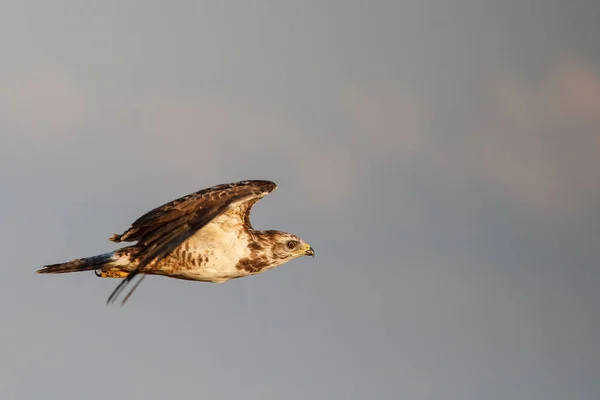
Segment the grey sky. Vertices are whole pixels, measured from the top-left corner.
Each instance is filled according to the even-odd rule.
[[[600,6],[594,1],[489,0],[276,2],[212,1],[87,1],[8,1],[0,5],[0,167],[4,267],[0,287],[0,399],[204,398],[209,399],[596,399],[600,397],[599,239],[600,169]],[[256,205],[252,218],[256,228],[275,228],[298,234],[315,247],[316,259],[300,259],[265,274],[218,285],[148,278],[124,308],[104,306],[118,280],[100,280],[90,273],[53,276],[33,275],[41,265],[102,253],[116,247],[106,239],[152,207],[193,191],[219,183],[256,178],[274,180],[280,189]]]

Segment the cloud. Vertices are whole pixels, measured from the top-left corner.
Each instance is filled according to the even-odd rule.
[[[89,97],[84,86],[70,70],[63,64],[49,60],[40,60],[34,63],[8,68],[0,79],[0,90],[3,94],[0,98],[0,121],[15,130],[15,134],[10,135],[11,139],[24,140],[34,145],[38,140],[43,142],[63,138],[74,133],[74,129],[84,121],[89,110]]]
[[[366,177],[361,168],[361,163],[356,161],[352,151],[342,146],[331,146],[327,145],[317,150],[318,154],[306,157],[299,156],[294,160],[295,170],[298,175],[297,180],[301,185],[301,189],[298,190],[309,204],[319,207],[335,208],[339,214],[349,210],[353,202],[348,199],[358,196],[363,189]]]
[[[122,94],[100,89],[98,83],[81,79],[66,65],[46,60],[10,69],[0,83],[4,95],[0,100],[0,119],[9,129],[8,139],[34,148],[50,141],[58,143],[93,136],[92,144],[112,153],[109,157],[126,164],[134,164],[153,175],[163,174],[170,180],[188,181],[200,173],[214,176],[215,181],[247,171],[262,171],[260,165],[277,165],[277,171],[270,169],[274,178],[285,175],[314,207],[331,207],[351,197],[368,195],[370,172],[375,166],[399,177],[402,171],[420,172],[437,179],[437,184],[446,190],[460,195],[487,190],[519,206],[543,216],[568,215],[600,199],[600,182],[596,177],[600,164],[600,66],[570,54],[558,59],[533,78],[509,69],[488,72],[488,79],[473,93],[456,95],[456,103],[469,112],[462,117],[446,112],[450,107],[416,83],[372,81],[341,82],[322,102],[325,108],[319,111],[333,122],[314,131],[314,126],[320,119],[304,121],[306,113],[268,99],[221,93],[200,93],[184,90],[165,82],[153,82],[142,89]]]
[[[351,149],[327,138],[315,138],[311,132],[306,132],[291,112],[276,105],[253,98],[213,95],[187,95],[177,91],[164,90],[159,92],[149,91],[124,109],[136,109],[137,121],[131,128],[133,134],[119,135],[120,146],[114,151],[125,153],[151,168],[167,169],[176,179],[187,179],[188,174],[193,176],[204,171],[211,174],[235,174],[240,177],[240,171],[254,171],[256,164],[270,163],[270,180],[284,174],[287,180],[294,183],[292,190],[303,197],[305,201],[317,208],[341,202],[345,197],[357,194],[363,187],[361,174]]]
[[[581,207],[592,204],[600,198],[600,181],[596,178],[600,166],[600,66],[578,57],[564,56],[550,64],[534,78],[525,76],[516,70],[488,71],[488,80],[473,92],[456,94],[452,99],[461,107],[453,108],[454,104],[442,103],[432,94],[408,85],[403,88],[390,82],[386,85],[372,82],[353,88],[340,102],[343,115],[349,122],[355,135],[348,138],[358,157],[367,154],[365,158],[378,163],[384,163],[399,171],[413,168],[437,179],[437,184],[445,190],[463,197],[465,193],[492,192],[518,206],[544,217],[570,215]],[[467,110],[463,115],[456,109]]]
[[[353,148],[358,149],[358,157],[363,153],[369,160],[388,161],[409,161],[419,157],[431,146],[431,133],[429,127],[430,111],[421,94],[409,86],[399,87],[390,83],[385,86],[378,82],[371,82],[365,85],[349,84],[340,97],[340,111],[342,116],[348,123],[352,133],[347,138]]]
[[[579,58],[565,57],[549,67],[541,79],[536,81],[524,79],[518,76],[505,76],[491,80],[488,93],[490,109],[477,121],[471,134],[476,152],[474,157],[468,160],[477,170],[481,178],[495,184],[514,200],[550,215],[556,213],[575,211],[580,206],[591,205],[600,193],[600,183],[597,178],[597,172],[600,168],[600,68]]]

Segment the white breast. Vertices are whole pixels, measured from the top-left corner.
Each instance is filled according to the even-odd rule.
[[[181,250],[191,255],[187,257],[202,261],[191,264],[187,263],[187,268],[181,270],[182,278],[220,283],[232,279],[248,275],[247,271],[235,268],[240,259],[249,256],[250,251],[247,246],[249,238],[245,232],[241,232],[229,226],[213,222],[204,227],[182,244]]]

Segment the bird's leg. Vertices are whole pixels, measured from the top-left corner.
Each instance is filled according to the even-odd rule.
[[[94,271],[96,275],[96,276],[104,278],[124,278],[128,276],[129,272],[121,270],[115,269],[109,269],[107,270],[96,270]]]

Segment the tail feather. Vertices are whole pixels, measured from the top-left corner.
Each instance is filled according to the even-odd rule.
[[[91,257],[76,259],[68,262],[49,265],[47,265],[36,271],[38,274],[50,274],[65,273],[85,271],[95,270],[110,266],[111,263],[114,259],[114,252],[111,252]]]

